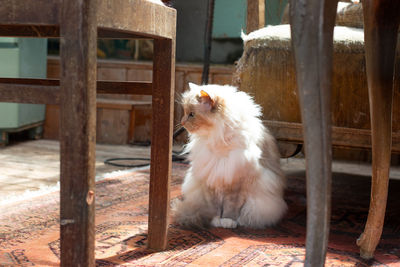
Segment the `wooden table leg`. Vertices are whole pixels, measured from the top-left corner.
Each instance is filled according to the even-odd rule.
[[[63,0],[62,5],[62,15],[60,29],[61,33],[60,46],[61,63],[60,128],[61,199],[60,224],[61,266],[95,266],[94,254],[95,232],[94,218],[95,214],[94,194],[95,158],[96,74],[97,25],[96,10],[97,0],[78,1],[74,0]]]
[[[382,232],[386,207],[391,153],[392,117],[393,87],[393,78],[396,46],[400,17],[400,2],[396,0],[363,0],[366,67],[367,74],[371,119],[372,141],[372,179],[371,198],[369,212],[367,222],[364,231],[356,243],[360,246],[360,256],[367,259],[372,258],[376,247],[379,242]]]
[[[307,185],[307,224],[306,247],[306,257],[305,266],[324,266],[329,233],[330,213],[331,181],[331,119],[330,106],[333,46],[333,30],[336,13],[337,1],[308,0],[302,1],[291,0],[290,7],[292,44],[295,58],[297,80],[302,116],[306,157]]]
[[[174,105],[174,89],[175,67],[175,40],[160,39],[154,41],[153,76],[152,115],[151,165],[149,206],[148,247],[155,250],[164,250],[167,246],[167,236],[169,220],[169,205],[170,207],[169,187],[171,171],[173,115]]]

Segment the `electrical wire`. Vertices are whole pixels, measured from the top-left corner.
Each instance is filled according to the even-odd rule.
[[[135,168],[149,166],[151,160],[152,159],[148,158],[124,157],[122,158],[110,158],[105,160],[104,163],[105,164],[117,167],[130,168]],[[173,151],[172,157],[172,161],[174,162],[178,162],[185,163],[186,161],[186,154],[182,154],[183,151],[177,152],[178,151]],[[185,131],[185,127],[181,127],[173,133],[173,140]],[[121,162],[122,161],[144,161],[147,163],[127,164],[119,163],[117,162]],[[146,145],[150,145],[149,141]]]

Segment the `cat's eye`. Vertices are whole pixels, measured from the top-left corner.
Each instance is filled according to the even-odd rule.
[[[190,112],[188,116],[190,118],[195,116],[195,113],[194,112]]]

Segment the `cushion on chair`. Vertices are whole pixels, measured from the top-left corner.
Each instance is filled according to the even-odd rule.
[[[250,48],[260,47],[277,48],[285,48],[290,49],[291,47],[290,39],[291,41],[290,24],[281,24],[283,25],[272,26],[268,26],[250,33],[247,35],[243,33],[242,38],[245,44],[245,49]],[[364,36],[363,29],[349,27],[339,26],[334,27],[334,44],[335,50],[345,47],[353,49],[363,49],[364,41]],[[248,44],[246,43],[251,42]]]

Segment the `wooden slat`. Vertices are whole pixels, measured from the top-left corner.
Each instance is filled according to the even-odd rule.
[[[115,103],[99,102],[98,100],[96,107],[98,108],[109,109],[126,110],[130,110],[134,109],[134,106],[129,104],[121,104]]]
[[[117,109],[128,109],[128,110],[132,109],[136,106],[137,107],[141,106],[142,107],[151,107],[151,101],[137,100],[116,99],[101,98],[97,98],[96,104],[97,103],[97,108]]]
[[[59,32],[59,28],[58,26],[40,25],[34,25],[30,26],[22,25],[0,25],[0,36],[11,37],[58,37],[60,36]]]
[[[60,102],[59,86],[44,86],[34,85],[14,84],[0,83],[0,102],[26,103],[37,104],[53,104],[58,105]]]
[[[371,149],[371,130],[340,127],[332,126],[332,145],[339,147],[347,147],[354,148]],[[267,120],[263,123],[270,129],[274,136],[278,141],[282,141],[294,143],[303,143],[302,123],[293,123],[278,121],[271,121]],[[400,153],[400,134],[393,131],[392,136],[392,152]]]
[[[246,29],[247,33],[257,30],[265,26],[265,0],[247,0],[247,19],[246,23],[247,23]]]
[[[155,40],[154,45],[153,96],[152,100],[153,104],[151,152],[150,194],[149,199],[149,222],[148,243],[149,249],[162,250],[166,249],[169,211],[169,187],[171,171],[172,137],[174,101],[175,53],[175,42],[170,40]]]
[[[138,39],[149,39],[149,38],[139,34],[126,31],[119,31],[111,29],[103,28],[98,28],[98,38],[111,39],[133,39],[131,38]]]
[[[152,93],[152,83],[150,82],[128,82],[106,81],[98,81],[97,84],[97,93],[108,94],[123,94],[146,95],[151,95]]]
[[[9,102],[31,103],[44,104],[59,104],[59,80],[51,79],[37,79],[15,78],[0,78],[0,101]],[[122,94],[145,95],[152,95],[152,82],[135,82],[103,81],[97,81],[97,93],[108,94]]]
[[[60,223],[61,227],[60,236],[61,266],[86,266],[90,267],[95,266],[95,256],[94,252],[95,240],[95,203],[94,199],[95,189],[95,153],[96,131],[96,63],[97,33],[96,16],[97,0],[80,1],[76,0],[62,0],[61,34],[64,38],[60,45],[61,64],[60,95],[62,100],[60,104],[60,195]]]
[[[60,37],[60,30],[58,25],[34,25],[30,26],[24,25],[0,25],[0,36],[19,37],[51,37],[56,38]],[[98,38],[123,39],[132,39],[130,38],[139,39],[143,39],[148,38],[134,33],[118,31],[108,29],[98,28]]]
[[[59,80],[53,79],[45,79],[27,78],[0,78],[0,83],[7,84],[16,84],[29,86],[30,85],[52,86],[57,87],[59,86]]]
[[[175,32],[176,10],[168,7],[152,3],[150,1],[138,0],[132,0],[128,1],[124,0],[98,0],[98,23],[99,27],[107,29],[117,29],[121,31],[140,33],[141,36],[160,38],[160,37],[169,39],[174,38]]]
[[[143,0],[97,0],[96,5],[98,9],[97,20],[100,29],[98,37],[105,38],[134,38],[138,36],[150,38],[171,38],[175,32],[175,25],[172,25],[176,19],[176,10],[168,7],[156,4]],[[0,36],[20,36],[55,37],[59,36],[60,12],[61,0],[55,0],[51,1],[45,0],[0,0]],[[15,25],[10,27],[6,25]]]
[[[58,25],[60,20],[60,6],[61,0],[54,0],[50,1],[46,0],[0,0],[0,24],[21,25],[30,25],[43,26]]]

